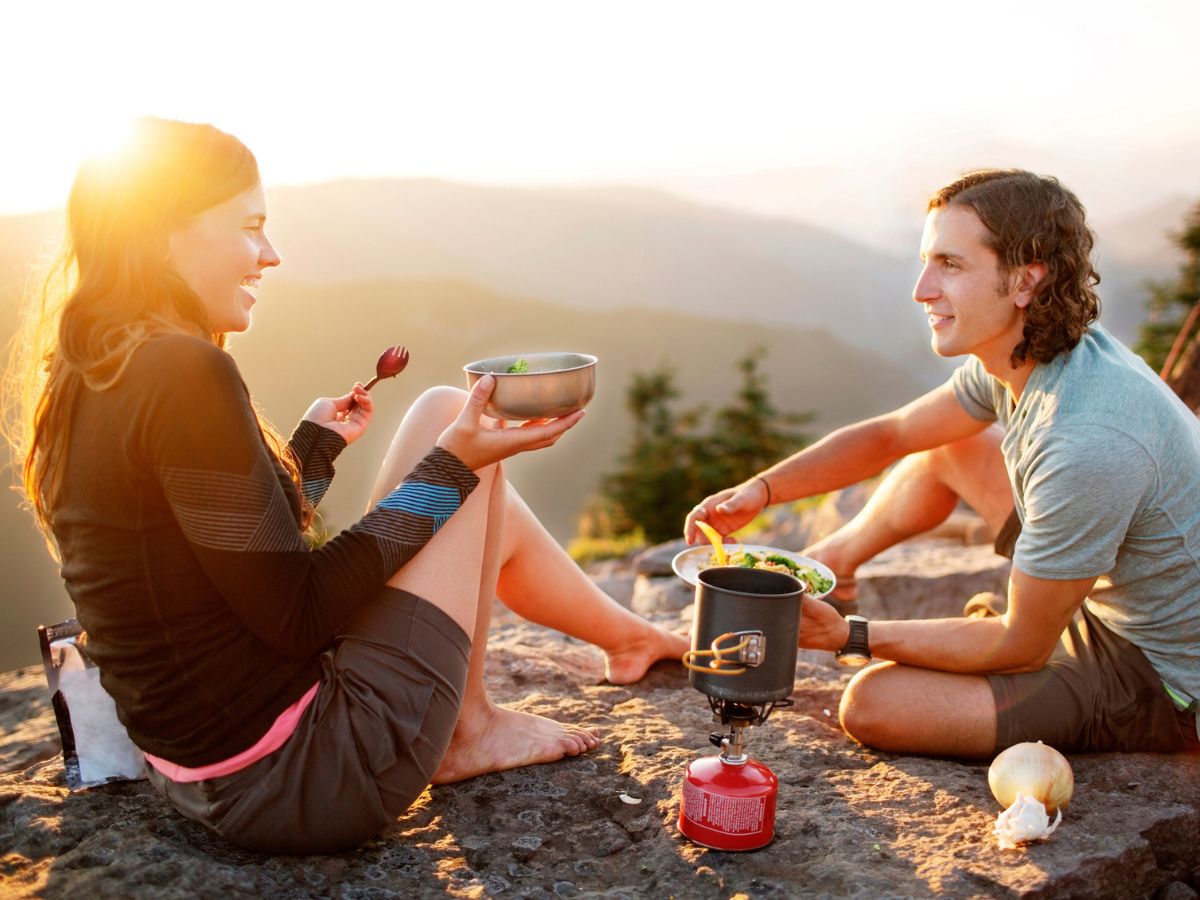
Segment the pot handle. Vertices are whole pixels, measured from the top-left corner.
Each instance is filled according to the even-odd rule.
[[[684,667],[692,671],[718,675],[739,675],[760,664],[765,656],[765,635],[760,631],[726,632],[713,639],[708,650],[687,650],[680,659]],[[700,657],[714,657],[705,666],[694,664]],[[724,647],[718,646],[724,641],[740,639],[737,644]],[[727,659],[726,656],[736,655],[734,659]]]

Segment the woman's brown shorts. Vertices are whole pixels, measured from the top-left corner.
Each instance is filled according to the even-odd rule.
[[[319,690],[287,742],[272,754],[231,775],[192,783],[175,783],[148,766],[149,778],[181,813],[211,828],[235,844],[260,852],[301,854],[334,852],[355,846],[381,832],[425,790],[449,744],[460,708],[470,650],[470,639],[448,615],[416,595],[388,587],[350,618],[321,659],[323,671]]]
[[[1065,752],[1134,751],[1169,752],[1200,749],[1195,715],[1179,712],[1167,697],[1160,677],[1137,646],[1110,630],[1083,605],[1064,634],[1047,665],[1034,672],[988,676],[997,708],[997,751],[1023,741],[1043,741]],[[1011,558],[1021,523],[1014,512],[996,540],[996,552]]]

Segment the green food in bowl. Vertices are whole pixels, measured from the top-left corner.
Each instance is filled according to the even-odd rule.
[[[507,374],[526,374],[529,370],[528,361],[522,357],[515,362],[514,364],[510,365],[506,371]]]

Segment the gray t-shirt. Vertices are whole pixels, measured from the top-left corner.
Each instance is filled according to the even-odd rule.
[[[1006,388],[973,357],[950,377],[957,398],[969,414],[983,421],[998,421],[1004,430],[1002,449],[1022,527],[1013,563],[1028,575],[1056,581],[1109,574],[1113,587],[1084,602],[1110,629],[1138,646],[1169,687],[1200,699],[1200,421],[1138,356],[1096,325],[1074,350],[1034,369],[1016,406]]]

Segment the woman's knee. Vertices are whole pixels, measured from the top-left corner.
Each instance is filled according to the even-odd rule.
[[[466,392],[446,385],[425,390],[410,406],[393,436],[378,473],[368,504],[368,509],[372,508],[382,497],[392,490],[401,478],[414,467],[436,442],[442,433],[458,416],[465,404]]]
[[[422,454],[460,414],[466,402],[467,392],[448,386],[435,386],[424,391],[410,406],[403,418],[392,440],[393,453],[403,447],[414,448],[409,452],[415,452],[418,446]]]
[[[411,405],[405,417],[406,424],[411,419],[421,423],[439,424],[443,427],[457,418],[466,403],[467,393],[461,389],[444,385],[440,385],[425,390]]]

